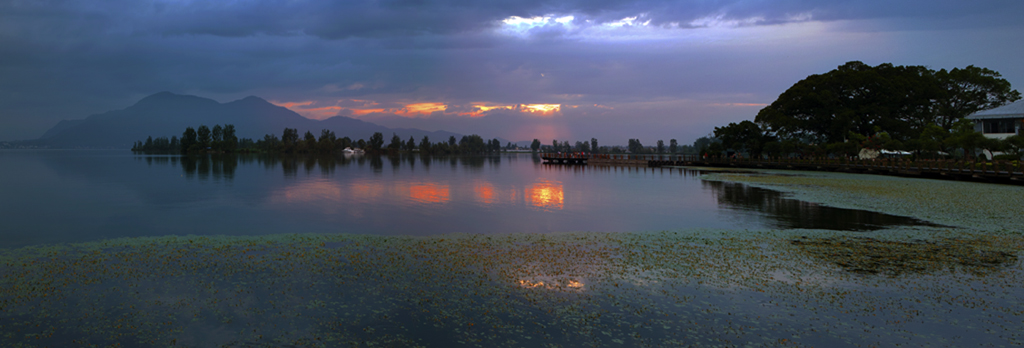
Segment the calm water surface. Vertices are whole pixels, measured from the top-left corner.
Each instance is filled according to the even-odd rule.
[[[754,229],[765,228],[821,228],[865,231],[889,225],[920,224],[918,220],[868,212],[831,208],[790,199],[777,192],[728,183],[702,181],[697,170],[543,165],[530,154],[512,154],[490,157],[435,157],[407,156],[385,157],[340,157],[207,156],[201,158],[135,155],[127,151],[53,151],[0,151],[0,247],[87,241],[120,237],[175,235],[257,235],[287,233],[350,233],[384,235],[432,235],[452,233],[546,233],[566,231],[650,231],[695,228]]]

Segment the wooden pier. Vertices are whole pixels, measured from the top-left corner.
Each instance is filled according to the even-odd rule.
[[[558,153],[556,154],[543,154],[541,157],[545,164],[560,164],[583,165],[588,164],[589,159],[595,155],[571,154],[564,154]]]
[[[980,162],[957,160],[931,160],[925,159],[913,160],[902,158],[883,158],[871,160],[829,158],[817,159],[783,158],[752,159],[744,158],[707,157],[688,155],[571,154],[570,154],[541,154],[544,163],[555,164],[641,167],[693,166],[727,168],[740,168],[829,171],[889,175],[938,179],[972,181],[1024,185],[1024,170],[1020,161],[994,161]]]

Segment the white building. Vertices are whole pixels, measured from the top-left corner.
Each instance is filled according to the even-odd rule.
[[[975,130],[983,133],[986,137],[1000,139],[1004,139],[1010,136],[1017,134],[1024,128],[1024,99],[999,107],[980,111],[965,117],[975,122]]]

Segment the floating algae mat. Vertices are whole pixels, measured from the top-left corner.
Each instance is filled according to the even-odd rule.
[[[970,246],[943,249],[946,255],[963,258],[962,262],[923,268],[928,271],[886,272],[900,264],[891,262],[872,275],[839,265],[830,253],[860,254],[879,246],[832,231],[738,231],[700,230],[654,233],[572,233],[548,235],[393,237],[350,235],[285,235],[270,237],[171,237],[108,240],[103,242],[7,250],[0,259],[0,347],[124,346],[255,347],[303,346],[486,347],[581,346],[882,346],[1021,345],[1024,341],[1024,274],[1016,257],[1024,242],[1020,236],[1006,235],[991,243],[935,229],[921,234],[932,245],[962,241]],[[914,246],[887,246],[915,251]]]
[[[991,237],[970,240],[959,238],[948,238],[937,241],[926,241],[916,240],[909,242],[879,240],[867,237],[807,238],[794,239],[791,243],[801,247],[810,254],[838,265],[851,271],[867,273],[882,273],[897,275],[907,272],[918,273],[931,273],[954,267],[959,267],[972,273],[982,275],[999,271],[1000,267],[1017,262],[1017,257],[1015,253],[1000,250],[996,246],[998,241]]]

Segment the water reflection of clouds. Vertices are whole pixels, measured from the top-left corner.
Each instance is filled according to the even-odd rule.
[[[477,181],[471,185],[471,192],[454,190],[448,183],[428,181],[402,182],[356,179],[348,183],[322,179],[304,181],[283,188],[272,194],[269,201],[276,204],[319,204],[329,206],[336,206],[342,203],[383,203],[401,201],[413,204],[444,204],[462,198],[472,200],[482,205],[495,205],[502,204],[515,205],[520,204],[545,210],[562,210],[565,204],[563,183],[557,181],[541,180],[520,188],[512,187],[501,188],[488,181]]]
[[[448,185],[435,183],[418,183],[408,185],[409,198],[418,203],[444,203],[450,201],[450,189]]]
[[[318,181],[309,181],[286,187],[275,195],[271,195],[271,201],[281,203],[302,203],[325,201],[331,201],[340,202],[344,197],[342,187],[336,183],[319,179]]]
[[[362,180],[357,180],[345,185],[337,182],[325,180],[311,180],[286,187],[271,196],[270,201],[276,203],[326,203],[359,202],[368,203],[386,201],[390,198],[407,199],[417,203],[445,203],[451,199],[451,190],[448,184],[429,182],[408,183],[410,182],[387,183]]]
[[[554,210],[561,210],[564,206],[564,192],[562,183],[557,181],[551,181],[543,180],[526,187],[525,194],[529,204],[540,208]]]
[[[486,204],[494,204],[498,202],[498,198],[494,186],[487,182],[476,182],[473,189],[474,190],[475,198],[480,202]]]

